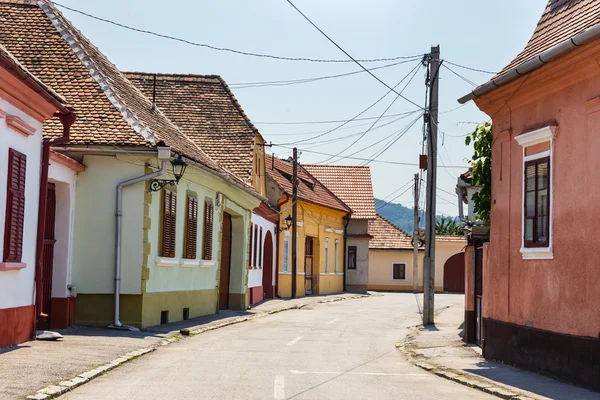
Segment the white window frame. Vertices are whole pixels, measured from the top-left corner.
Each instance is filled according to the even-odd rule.
[[[520,251],[523,260],[549,260],[554,259],[553,254],[553,218],[554,196],[554,161],[553,157],[554,143],[557,130],[557,126],[549,126],[519,135],[514,138],[522,147],[523,153],[522,161],[521,180],[522,191],[521,202],[522,227],[521,232],[521,246]],[[525,163],[534,160],[539,159],[549,157],[550,163],[549,178],[550,182],[549,193],[550,198],[549,219],[549,246],[538,248],[525,247],[524,239],[525,225],[525,211],[524,207],[525,201],[525,186],[524,182],[525,172]],[[526,156],[526,148],[546,142],[550,142],[550,150]]]
[[[405,281],[407,280],[408,270],[407,268],[408,266],[406,262],[393,262],[392,265],[392,280],[395,281]],[[402,279],[398,279],[394,278],[394,266],[396,265],[404,265],[404,267],[405,277]]]
[[[289,232],[285,232],[283,246],[283,272],[285,273],[289,273],[290,248],[290,237]]]
[[[338,257],[339,251],[339,239],[335,239],[334,244],[334,273],[338,273],[339,265],[339,255]]]
[[[330,246],[330,240],[329,238],[325,238],[325,273],[329,273],[329,263],[330,253],[330,249],[329,244]]]

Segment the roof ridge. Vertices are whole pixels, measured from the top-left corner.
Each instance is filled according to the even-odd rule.
[[[327,164],[302,164],[309,167],[315,167],[320,168],[318,167],[333,168],[353,168],[370,169],[370,165],[347,165]]]
[[[351,214],[353,211],[351,207],[349,206],[344,202],[336,195],[325,185],[313,175],[308,171],[299,163],[298,162],[298,166],[308,175],[312,178],[319,184],[343,206],[348,209],[348,210]]]
[[[126,75],[130,75],[151,76],[156,75],[162,77],[168,78],[172,78],[185,79],[191,82],[197,81],[199,79],[219,79],[221,75],[215,74],[189,74],[171,73],[155,72],[133,71],[122,71]]]

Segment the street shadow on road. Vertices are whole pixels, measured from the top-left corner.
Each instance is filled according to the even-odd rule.
[[[434,331],[439,331],[439,327],[438,329],[435,325],[427,325],[423,327],[423,331],[433,332]]]
[[[477,363],[477,369],[465,369],[465,371],[517,388],[545,397],[557,400],[569,400],[576,398],[581,400],[586,399],[600,399],[600,393],[595,393],[586,389],[572,386],[549,377],[532,372],[522,370],[512,366],[498,363],[493,361],[482,361]]]
[[[0,355],[8,353],[14,351],[28,348],[32,347],[30,345],[22,344],[19,345],[11,346],[10,347],[0,348]]]

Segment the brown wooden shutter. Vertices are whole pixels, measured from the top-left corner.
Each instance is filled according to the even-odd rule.
[[[176,215],[177,193],[171,190],[164,190],[163,201],[163,236],[161,256],[175,258],[176,225]]]
[[[212,260],[213,235],[213,217],[214,211],[213,204],[205,200],[204,215],[204,220],[203,243],[203,260]]]
[[[196,197],[188,195],[187,200],[187,206],[186,229],[184,249],[184,258],[191,259],[196,259],[197,255],[197,236],[198,214],[198,200]]]
[[[9,149],[9,159],[7,181],[7,196],[3,262],[21,262],[22,256],[23,234],[25,207],[26,160],[27,156],[13,149]]]

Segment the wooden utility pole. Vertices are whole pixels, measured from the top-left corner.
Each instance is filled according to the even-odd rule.
[[[297,156],[297,148],[293,147],[293,166],[292,187],[293,185],[292,194],[292,218],[293,222],[292,229],[292,274],[291,283],[292,287],[291,290],[292,298],[297,298],[296,289],[297,261],[297,208],[298,186],[297,171],[298,173]]]
[[[413,220],[414,218],[413,239],[413,291],[416,292],[418,291],[418,257],[419,239],[418,235],[419,219],[419,174],[414,174],[414,213]]]
[[[425,250],[423,271],[424,275],[424,294],[423,317],[423,325],[429,325],[434,324],[434,293],[435,271],[435,240],[436,218],[437,151],[439,82],[440,50],[439,46],[432,46],[429,59],[430,93],[429,106],[427,112],[428,129],[427,142],[428,155],[427,168],[426,209],[426,233]]]

